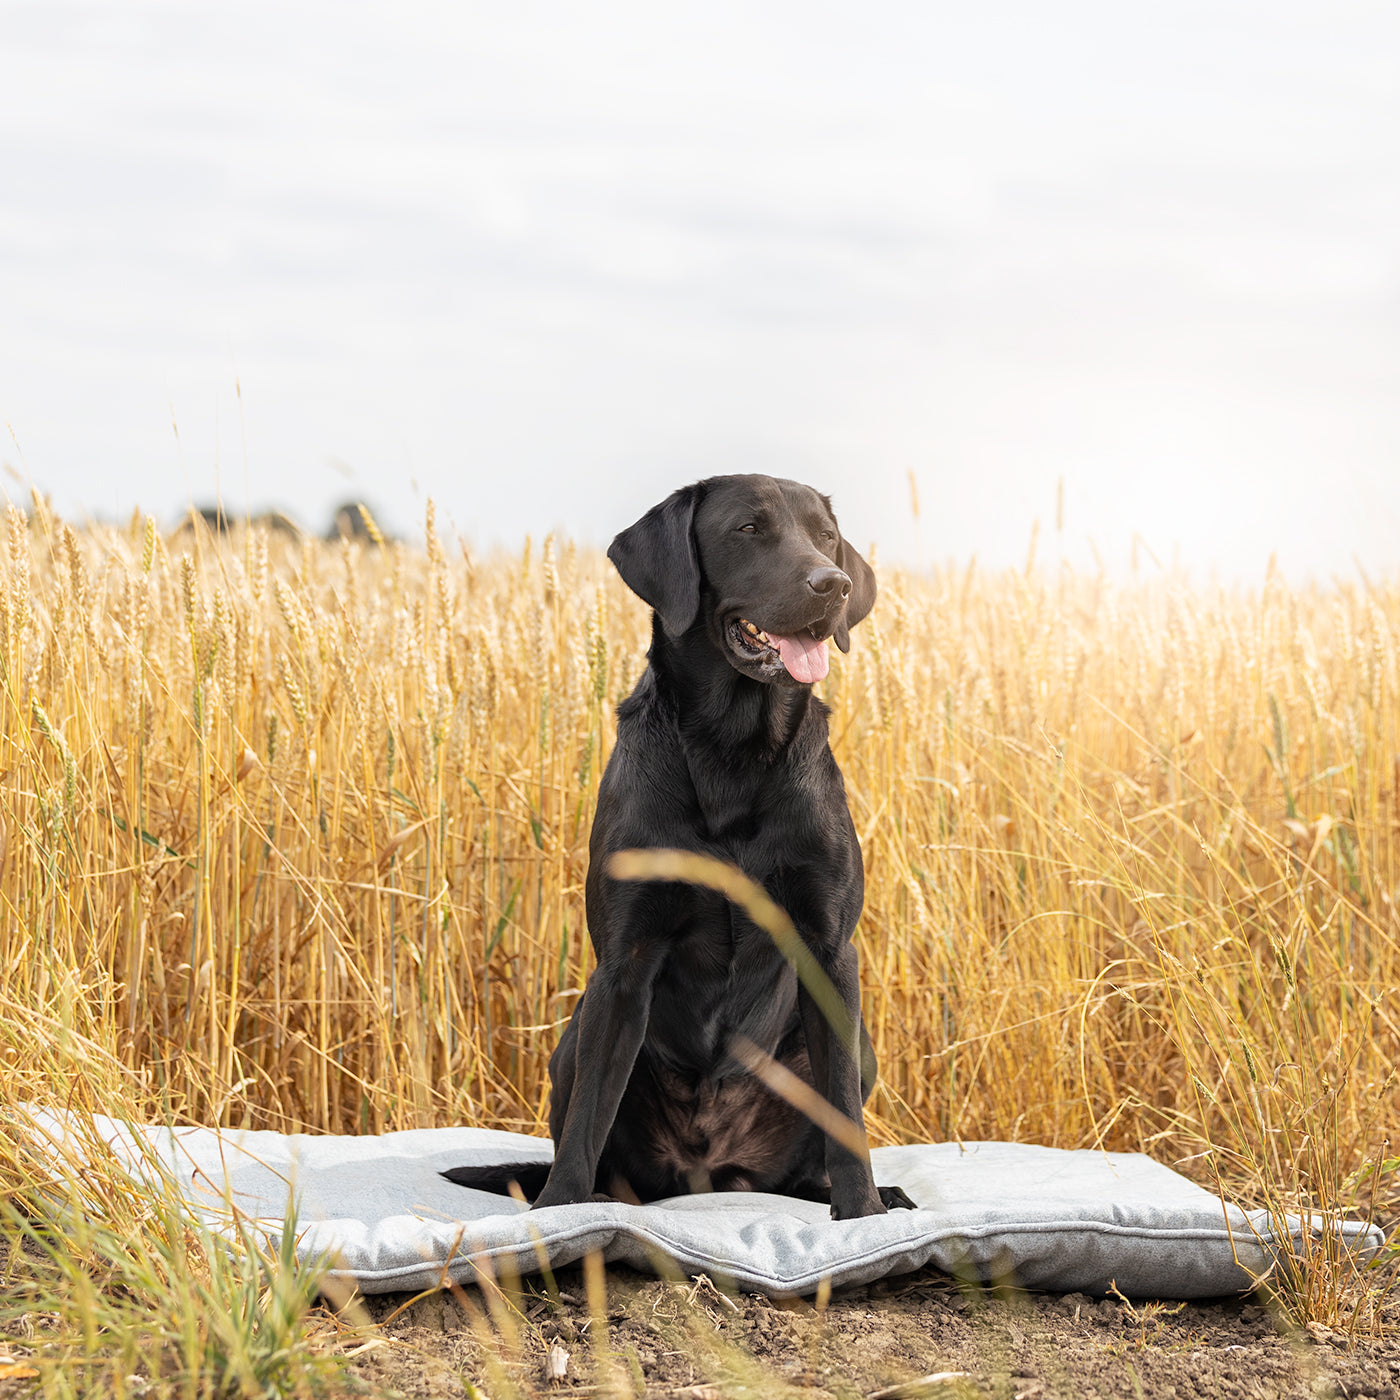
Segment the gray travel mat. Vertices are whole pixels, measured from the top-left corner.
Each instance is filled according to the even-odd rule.
[[[836,1223],[823,1205],[769,1194],[731,1193],[691,1196],[649,1204],[587,1203],[530,1211],[508,1198],[453,1185],[437,1174],[453,1166],[550,1160],[550,1141],[506,1132],[466,1128],[404,1131],[377,1136],[297,1135],[188,1128],[140,1128],[100,1119],[98,1129],[122,1161],[160,1190],[161,1163],[178,1184],[188,1209],[216,1223],[233,1207],[272,1236],[280,1232],[291,1188],[295,1193],[299,1257],[330,1259],[332,1277],[369,1293],[420,1289],[476,1280],[480,1271],[528,1273],[573,1262],[590,1252],[646,1270],[708,1271],[745,1288],[776,1295],[811,1293],[824,1278],[836,1285],[861,1283],[931,1264],[957,1276],[1051,1291],[1105,1292],[1113,1286],[1128,1296],[1185,1299],[1248,1290],[1270,1268],[1279,1245],[1266,1212],[1222,1205],[1218,1197],[1144,1155],[990,1142],[885,1147],[872,1152],[876,1183],[902,1186],[920,1209]],[[1381,1248],[1382,1232],[1361,1222],[1337,1225],[1344,1247],[1367,1254]],[[54,1118],[36,1114],[37,1126],[71,1161],[73,1138]],[[1298,1249],[1306,1223],[1289,1216],[1287,1247]]]

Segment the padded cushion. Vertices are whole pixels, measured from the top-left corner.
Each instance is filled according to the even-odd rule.
[[[478,1267],[528,1273],[576,1261],[591,1250],[642,1269],[708,1272],[770,1295],[809,1293],[826,1277],[835,1285],[860,1283],[932,1264],[955,1275],[1052,1291],[1105,1292],[1112,1284],[1128,1296],[1190,1298],[1241,1292],[1266,1271],[1278,1247],[1265,1212],[1223,1207],[1218,1197],[1144,1155],[990,1142],[886,1147],[872,1153],[877,1184],[902,1186],[920,1209],[834,1223],[824,1205],[755,1192],[688,1196],[646,1205],[588,1203],[528,1211],[511,1199],[456,1186],[437,1175],[451,1166],[550,1160],[550,1141],[506,1132],[465,1128],[395,1132],[377,1137],[151,1128],[98,1120],[101,1133],[132,1170],[162,1191],[160,1162],[169,1169],[190,1210],[216,1223],[231,1204],[274,1236],[282,1224],[290,1186],[296,1194],[299,1255],[330,1258],[332,1276],[372,1293],[473,1281]],[[1339,1226],[1349,1248],[1370,1253],[1381,1247],[1377,1228],[1351,1221]],[[71,1159],[73,1139],[53,1116],[35,1115],[54,1147]],[[1290,1217],[1294,1248],[1305,1223]]]

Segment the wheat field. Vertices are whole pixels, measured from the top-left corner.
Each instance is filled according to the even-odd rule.
[[[420,545],[369,539],[329,544],[241,526],[221,538],[196,525],[168,537],[139,515],[124,528],[71,527],[40,502],[7,515],[0,625],[4,757],[0,757],[0,1040],[6,1099],[211,1124],[352,1132],[465,1123],[544,1131],[548,1056],[590,969],[582,906],[589,823],[620,700],[643,669],[649,618],[600,555],[551,537],[512,557],[480,558],[440,538],[430,506]],[[1201,587],[1162,571],[1123,580],[1061,569],[882,572],[880,600],[821,688],[865,856],[868,898],[858,932],[866,1015],[882,1070],[869,1115],[873,1140],[995,1139],[1144,1151],[1253,1204],[1393,1207],[1397,1183],[1386,1139],[1400,1119],[1400,672],[1400,583],[1289,586],[1275,570],[1256,589]]]

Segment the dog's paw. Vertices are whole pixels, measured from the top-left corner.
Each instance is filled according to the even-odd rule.
[[[843,1206],[834,1201],[831,1206],[830,1215],[833,1220],[841,1220],[861,1218],[887,1213],[887,1208],[878,1196],[870,1200],[859,1203],[852,1207]]]
[[[577,1191],[550,1182],[532,1203],[532,1210],[546,1209],[554,1206],[575,1204],[588,1200],[587,1190]]]
[[[877,1187],[878,1195],[887,1210],[896,1209],[918,1209],[917,1204],[900,1188],[896,1186]]]

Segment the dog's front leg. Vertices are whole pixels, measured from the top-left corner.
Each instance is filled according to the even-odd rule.
[[[556,1137],[556,1155],[546,1185],[534,1203],[534,1208],[585,1201],[594,1193],[598,1165],[647,1029],[653,983],[662,959],[636,947],[602,964],[593,972],[577,1014],[577,1030],[565,1116]]]
[[[815,1087],[835,1109],[851,1121],[864,1137],[863,1100],[859,1054],[861,1017],[857,956],[853,945],[843,944],[835,959],[824,967],[848,1015],[849,1043],[842,1037],[804,987],[799,987],[799,1008]],[[831,1189],[831,1214],[834,1220],[887,1213],[876,1188],[869,1160],[827,1134],[825,1148],[827,1172]]]

